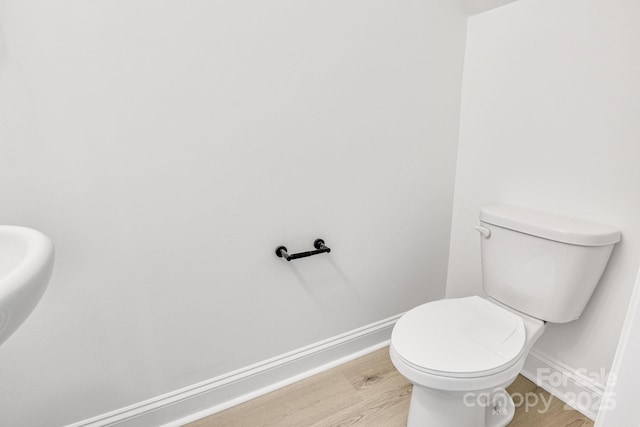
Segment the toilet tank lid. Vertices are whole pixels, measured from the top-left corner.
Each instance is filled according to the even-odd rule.
[[[480,220],[486,223],[547,239],[564,243],[586,246],[603,246],[617,243],[621,239],[620,231],[612,227],[572,218],[509,205],[494,205],[481,208]]]

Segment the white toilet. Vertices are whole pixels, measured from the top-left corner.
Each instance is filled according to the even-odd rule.
[[[513,206],[500,205],[481,208],[479,227],[475,227],[481,234],[481,245],[483,286],[487,296],[440,300],[421,305],[403,315],[393,329],[390,348],[391,358],[398,371],[413,383],[413,388],[407,425],[411,427],[504,427],[513,419],[514,402],[504,389],[516,379],[523,366],[529,350],[544,331],[546,322],[565,323],[578,318],[588,302],[604,270],[614,246],[620,239],[620,232],[614,228]]]

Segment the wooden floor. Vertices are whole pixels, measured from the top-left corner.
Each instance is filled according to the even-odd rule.
[[[387,347],[368,355],[250,401],[187,425],[191,427],[254,427],[267,426],[300,427],[359,426],[364,427],[405,427],[412,385],[396,371],[389,358]],[[530,404],[536,403],[535,394],[539,397],[537,406],[526,408],[524,404],[519,406],[510,427],[594,427],[592,421],[576,411],[567,409],[562,401],[553,397],[530,381],[520,376],[508,390],[512,395],[517,406],[523,395],[528,394]],[[550,399],[547,412],[538,413]]]

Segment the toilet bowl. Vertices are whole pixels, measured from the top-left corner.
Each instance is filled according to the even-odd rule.
[[[393,330],[390,348],[391,359],[398,371],[413,383],[412,399],[407,423],[409,427],[419,426],[458,427],[504,427],[512,420],[515,409],[511,398],[504,389],[515,380],[523,366],[529,349],[544,331],[546,325],[543,321],[527,316],[490,299],[474,296],[465,298],[441,300],[419,306],[406,313],[397,323]]]
[[[544,331],[546,322],[565,323],[579,318],[590,298],[606,266],[614,246],[620,239],[620,232],[615,228],[514,206],[499,205],[482,208],[480,212],[480,225],[474,227],[481,235],[482,284],[487,297],[474,296],[463,298],[438,300],[421,305],[405,313],[394,326],[390,346],[391,360],[400,373],[413,383],[413,387],[407,423],[408,427],[503,427],[510,423],[516,408],[505,388],[513,382],[523,367],[528,352]]]

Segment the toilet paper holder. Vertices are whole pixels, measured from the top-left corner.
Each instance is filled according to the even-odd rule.
[[[277,247],[275,251],[276,255],[289,261],[296,259],[307,257],[323,253],[327,253],[331,252],[331,249],[325,245],[324,239],[319,238],[314,241],[313,246],[317,249],[315,250],[309,251],[291,254],[289,254],[287,248],[282,245]]]

